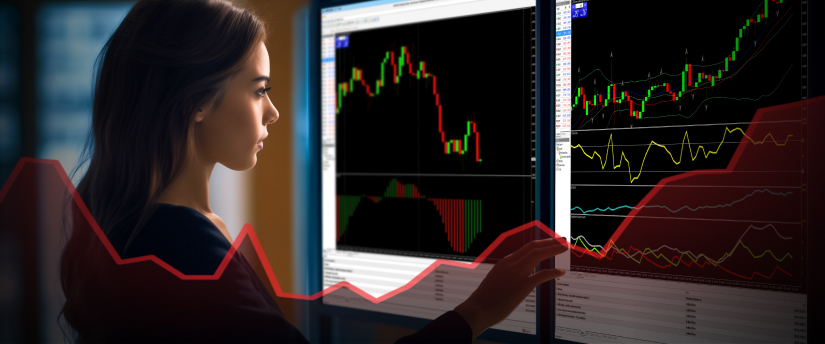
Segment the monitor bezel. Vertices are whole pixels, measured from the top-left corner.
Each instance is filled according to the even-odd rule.
[[[320,106],[321,94],[320,81],[321,57],[320,53],[321,31],[321,16],[322,10],[332,7],[368,2],[363,0],[314,0],[310,6],[309,45],[310,106],[312,177],[315,185],[309,189],[315,196],[312,203],[311,226],[315,240],[311,240],[310,280],[311,290],[320,291],[323,287],[321,275],[322,252],[321,245],[322,231],[320,218],[322,213],[321,198],[320,156],[321,144],[320,126],[321,112]],[[536,107],[536,148],[536,219],[551,227],[553,223],[553,178],[554,168],[542,168],[542,161],[552,161],[551,150],[541,150],[542,140],[548,140],[553,144],[555,133],[552,117],[548,117],[542,109],[542,104],[549,104],[549,116],[552,116],[553,92],[553,85],[541,88],[541,79],[553,80],[552,68],[541,69],[541,60],[553,61],[555,52],[552,48],[542,52],[541,46],[553,46],[553,35],[541,35],[542,24],[552,26],[556,25],[553,7],[550,3],[542,5],[542,1],[536,1],[536,32],[537,40],[536,49],[537,71],[536,90],[537,94]],[[537,299],[539,306],[537,314],[537,333],[533,335],[494,329],[489,329],[480,335],[477,339],[494,341],[531,343],[548,342],[553,338],[553,299],[554,282],[542,284],[537,291]],[[330,325],[329,317],[342,317],[417,329],[432,321],[422,318],[377,312],[326,304],[318,302],[314,313],[318,317],[313,322],[320,326]],[[553,259],[541,263],[541,268],[553,268]]]

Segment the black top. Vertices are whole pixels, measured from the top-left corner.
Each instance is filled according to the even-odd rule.
[[[111,287],[140,290],[140,295],[120,293],[121,299],[109,300],[106,304],[113,308],[134,307],[136,311],[106,327],[106,338],[112,342],[135,341],[287,342],[307,342],[302,333],[285,319],[279,307],[246,259],[237,252],[218,280],[183,280],[149,263],[126,264],[118,268],[123,273],[111,272],[111,276],[126,276],[121,279],[111,278],[107,280]],[[225,257],[231,245],[216,226],[202,214],[192,208],[161,203],[129,247],[124,250],[127,237],[112,234],[111,243],[124,259],[149,255],[154,255],[185,275],[213,275]],[[400,339],[398,343],[440,342],[469,343],[473,340],[471,328],[458,313],[450,310],[414,334]]]
[[[213,275],[226,255],[231,244],[214,224],[201,213],[189,207],[160,203],[155,210],[147,223],[138,234],[133,243],[123,252],[127,237],[123,236],[112,238],[112,243],[123,259],[150,255],[154,255],[186,275]]]

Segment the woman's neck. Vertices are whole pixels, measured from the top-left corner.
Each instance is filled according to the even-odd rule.
[[[221,218],[212,212],[209,201],[209,181],[216,162],[210,162],[202,158],[195,154],[186,164],[183,170],[180,174],[160,195],[158,202],[188,207],[194,209],[202,214],[206,217],[217,227],[230,243],[234,242],[225,224]]]
[[[197,157],[194,157],[188,161],[183,170],[171,184],[160,195],[158,202],[189,207],[205,214],[213,213],[209,203],[209,180],[215,165],[214,162],[205,162]]]

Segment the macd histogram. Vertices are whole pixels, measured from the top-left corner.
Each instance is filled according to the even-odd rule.
[[[480,200],[428,198],[418,192],[417,187],[413,184],[402,184],[393,178],[384,194],[380,196],[359,196],[341,195],[337,196],[338,235],[336,239],[340,241],[342,236],[346,233],[347,227],[350,219],[355,213],[361,201],[368,201],[374,204],[378,204],[387,199],[396,198],[425,200],[433,205],[439,213],[444,228],[445,238],[450,243],[450,247],[457,253],[466,253],[476,237],[481,231],[482,227],[481,215],[482,205]]]

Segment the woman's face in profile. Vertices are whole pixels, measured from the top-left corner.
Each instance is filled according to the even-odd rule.
[[[263,146],[263,141],[267,135],[266,125],[278,120],[279,114],[264,90],[269,80],[269,56],[265,45],[261,42],[238,74],[231,82],[219,107],[196,114],[196,134],[195,138],[198,154],[207,161],[220,163],[233,170],[248,170],[255,166],[257,159],[256,154]]]

